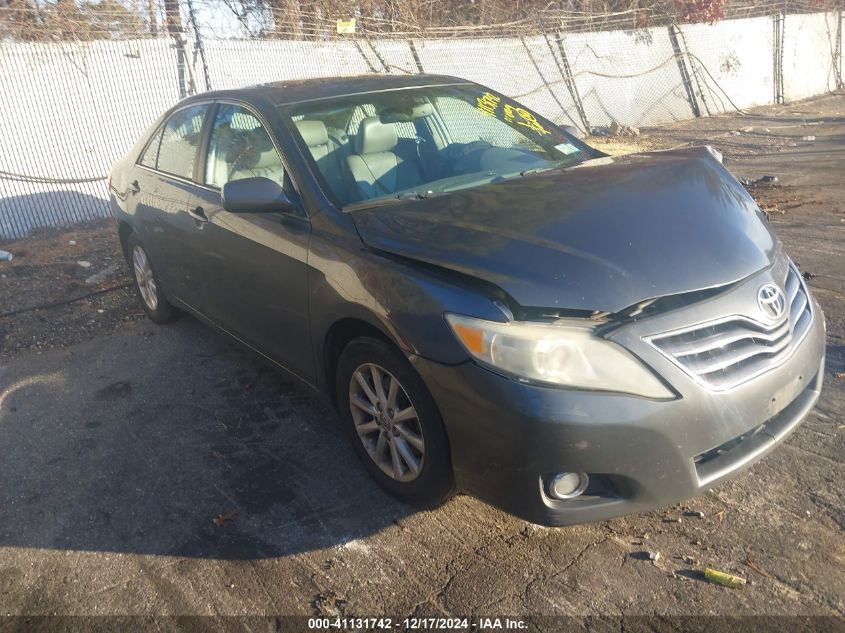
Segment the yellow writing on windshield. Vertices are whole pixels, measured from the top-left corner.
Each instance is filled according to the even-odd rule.
[[[501,118],[506,122],[522,126],[530,129],[539,134],[547,135],[551,132],[542,126],[542,125],[532,113],[524,108],[513,105],[509,103],[503,103]],[[483,114],[489,116],[497,116],[501,99],[502,98],[489,92],[485,92],[476,99],[476,108]]]
[[[529,128],[540,134],[550,134],[549,130],[545,129],[532,113],[525,109],[520,107],[516,107],[509,104],[504,104],[504,117],[506,122],[512,123]]]
[[[487,116],[494,116],[498,107],[501,98],[488,92],[485,92],[483,95],[477,98],[477,109]]]

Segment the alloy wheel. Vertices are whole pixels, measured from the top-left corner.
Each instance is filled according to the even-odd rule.
[[[133,250],[133,265],[136,282],[142,298],[147,307],[154,312],[158,304],[158,298],[156,282],[147,255],[141,246],[136,245]]]
[[[417,412],[406,391],[395,376],[379,365],[368,363],[359,366],[352,374],[349,387],[349,400],[352,417],[358,436],[373,462],[387,475],[396,481],[407,482],[415,480],[422,471],[425,454],[425,443]]]

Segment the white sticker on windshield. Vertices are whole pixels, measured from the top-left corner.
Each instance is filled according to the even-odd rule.
[[[567,142],[566,143],[562,143],[555,146],[555,149],[564,154],[567,155],[579,152],[579,149],[571,143]]]

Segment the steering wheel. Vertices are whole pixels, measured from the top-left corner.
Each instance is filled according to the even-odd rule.
[[[464,144],[455,144],[449,145],[446,149],[446,168],[449,173],[458,174],[476,170],[470,165],[466,165],[471,157],[492,147],[490,143],[482,140],[479,140]]]

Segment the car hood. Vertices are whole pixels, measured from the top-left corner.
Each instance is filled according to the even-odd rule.
[[[705,289],[735,282],[769,265],[778,246],[755,202],[733,176],[717,161],[709,148],[699,147],[592,160],[572,168],[551,171],[445,195],[350,211],[364,243],[372,248],[468,275],[497,285],[522,306],[616,312],[651,298]]]

